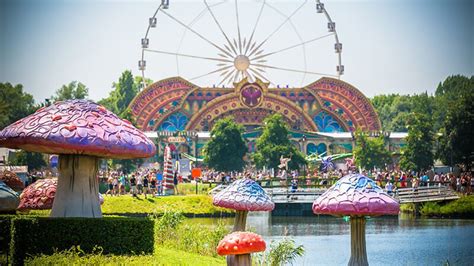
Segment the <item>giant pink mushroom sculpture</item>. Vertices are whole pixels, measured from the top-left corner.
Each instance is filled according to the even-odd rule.
[[[98,194],[98,182],[96,177],[99,158],[117,158],[124,159],[152,157],[156,151],[155,144],[129,122],[121,119],[101,105],[85,100],[68,100],[40,109],[35,113],[12,124],[0,131],[0,146],[42,153],[59,154],[59,175],[58,186],[51,214],[52,217],[101,217]]]
[[[348,265],[368,265],[366,249],[365,232],[365,216],[398,215],[399,211],[399,203],[388,195],[369,178],[359,174],[351,174],[343,177],[339,180],[323,194],[314,201],[312,209],[315,214],[327,214],[335,216],[350,216],[351,228],[351,257]]]

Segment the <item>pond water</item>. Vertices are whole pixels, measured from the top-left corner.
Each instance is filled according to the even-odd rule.
[[[366,239],[368,260],[370,265],[442,265],[448,261],[452,265],[474,265],[474,220],[434,219],[422,219],[405,216],[397,217],[383,217],[368,219],[366,227]],[[346,265],[350,257],[350,224],[346,219],[323,216],[305,217],[272,217],[266,213],[250,213],[247,222],[248,226],[255,228],[256,232],[262,235],[269,244],[273,240],[279,240],[286,236],[291,237],[299,245],[303,245],[306,251],[305,256],[298,259],[293,265]],[[217,219],[195,219],[207,223],[216,223]],[[233,219],[225,218],[225,224],[233,224]]]

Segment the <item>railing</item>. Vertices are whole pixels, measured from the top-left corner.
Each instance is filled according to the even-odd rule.
[[[460,197],[452,190],[446,186],[430,186],[430,187],[408,188],[398,189],[395,194],[394,197],[399,200],[400,203],[417,203],[431,201],[437,201],[458,199]]]

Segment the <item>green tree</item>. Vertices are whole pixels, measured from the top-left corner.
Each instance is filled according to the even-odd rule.
[[[433,164],[433,144],[434,136],[432,123],[432,119],[424,114],[412,113],[409,120],[409,126],[408,136],[406,139],[406,145],[402,150],[402,154],[400,162],[400,165],[403,170],[412,170],[419,171],[428,170]]]
[[[139,88],[143,88],[142,82],[143,78],[138,76],[134,78],[130,70],[125,70],[121,75],[118,82],[114,82],[112,86],[113,90],[110,92],[108,97],[101,100],[98,103],[102,105],[112,112],[116,114],[120,117],[128,120],[134,123],[133,118],[131,111],[128,107],[133,99],[137,94]],[[149,79],[145,79],[147,84],[151,84],[153,81]]]
[[[9,162],[10,165],[27,165],[29,170],[38,170],[47,165],[47,164],[42,153],[29,152],[21,150],[21,151],[17,152]]]
[[[411,113],[414,112],[424,114],[431,116],[433,115],[434,107],[434,96],[429,96],[426,92],[424,93],[411,95],[399,95],[397,94],[381,95],[376,96],[372,99],[372,103],[381,121],[383,130],[387,131],[406,132],[408,131],[408,120]]]
[[[206,144],[204,161],[211,167],[219,171],[240,171],[245,167],[245,162],[243,158],[247,151],[246,145],[242,135],[243,131],[244,131],[242,126],[237,124],[230,118],[223,118],[225,119],[218,120],[211,130],[211,136],[210,141]]]
[[[472,135],[472,130],[474,127],[474,76],[468,77],[458,75],[449,77],[442,83],[441,82],[436,91],[436,112],[435,116],[440,123],[440,129],[441,137],[438,139],[439,143],[439,148],[437,152],[437,157],[441,159],[445,164],[462,164],[469,170],[474,159],[474,141]]]
[[[29,115],[34,112],[36,108],[34,104],[33,96],[23,91],[23,87],[20,83],[14,86],[9,83],[0,83],[0,129],[1,129],[20,119]]]
[[[354,153],[355,157],[357,166],[361,167],[365,169],[382,168],[387,164],[391,163],[391,159],[389,151],[385,147],[385,140],[383,135],[376,137],[369,137],[366,132],[363,132],[358,130],[355,133],[356,148],[355,146]]]
[[[73,81],[68,84],[63,85],[60,89],[58,89],[52,97],[51,97],[53,101],[61,101],[73,99],[84,99],[88,97],[89,89],[82,83],[77,81]]]
[[[291,143],[288,137],[288,126],[284,123],[282,115],[274,114],[265,119],[261,136],[257,139],[256,144],[257,151],[253,157],[254,163],[259,167],[266,166],[273,169],[277,168],[280,162],[280,157],[282,156],[287,158],[291,157],[289,164],[289,169],[298,169],[300,165],[305,165],[306,161],[302,153],[293,145]]]

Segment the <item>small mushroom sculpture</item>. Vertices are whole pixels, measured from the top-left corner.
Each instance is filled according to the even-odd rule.
[[[2,181],[0,179],[0,213],[9,212],[14,212],[19,204],[19,198],[16,192],[13,190]]]
[[[30,185],[25,189],[23,191],[20,196],[20,203],[18,207],[19,210],[39,210],[50,209],[52,208],[56,193],[58,180],[55,178],[51,179],[40,179]]]
[[[398,215],[399,211],[399,203],[383,191],[374,181],[367,177],[359,174],[346,175],[340,179],[329,189],[314,201],[312,208],[315,214],[327,214],[335,216],[350,216],[351,230],[351,256],[348,265],[368,265],[365,236],[365,216]]]
[[[0,173],[0,180],[4,182],[5,182],[6,185],[15,191],[17,191],[18,192],[23,190],[25,186],[24,185],[24,184],[16,174],[17,173],[15,173],[11,171],[2,171],[4,172]]]
[[[51,213],[51,217],[101,217],[102,215],[99,204],[97,174],[99,158],[114,158],[123,159],[144,158],[154,156],[156,149],[154,143],[128,121],[121,119],[101,105],[85,100],[70,100],[55,103],[50,106],[39,109],[36,113],[19,120],[0,131],[0,146],[11,148],[59,155],[59,173],[58,186]]]
[[[213,205],[236,210],[235,222],[234,224],[233,231],[245,231],[247,215],[249,211],[272,211],[275,206],[271,199],[262,188],[261,186],[251,179],[240,179],[235,181],[226,188],[214,195],[213,200]]]
[[[266,243],[265,242],[260,235],[250,232],[234,232],[224,237],[219,243],[217,249],[217,253],[222,256],[235,256],[234,260],[230,263],[227,259],[227,265],[244,266],[251,266],[251,258],[250,254],[252,253],[265,251],[266,247]]]

